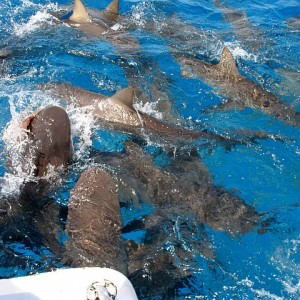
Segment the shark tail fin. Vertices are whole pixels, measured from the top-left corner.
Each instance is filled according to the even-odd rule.
[[[220,60],[219,64],[218,65],[221,71],[224,72],[228,73],[231,75],[238,75],[239,73],[236,63],[230,51],[226,46],[223,50]]]
[[[70,17],[69,20],[73,21],[77,23],[86,23],[91,21],[91,20],[88,13],[86,8],[82,2],[81,0],[74,0],[74,8],[73,13]]]
[[[133,106],[134,93],[134,89],[132,88],[124,88],[112,96],[111,99],[118,102],[123,104],[130,108],[130,109],[135,110]]]
[[[119,14],[119,0],[113,0],[105,9],[103,12],[108,19],[114,20],[118,18]]]

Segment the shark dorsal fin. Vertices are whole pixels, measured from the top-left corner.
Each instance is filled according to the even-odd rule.
[[[113,0],[104,10],[103,12],[108,19],[115,20],[119,15],[119,0]]]
[[[81,0],[74,0],[74,6],[73,13],[70,17],[69,20],[70,20],[77,23],[86,23],[91,21],[91,20],[87,11],[87,10]]]
[[[114,94],[111,98],[112,100],[123,104],[130,108],[130,109],[135,110],[133,106],[134,93],[134,89],[132,88],[125,88]]]
[[[230,51],[226,46],[223,50],[220,60],[219,64],[218,65],[222,72],[226,72],[230,74],[231,75],[238,75],[239,73],[239,72],[234,59]]]

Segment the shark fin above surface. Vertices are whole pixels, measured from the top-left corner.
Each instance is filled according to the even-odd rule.
[[[223,73],[224,71],[230,75],[235,76],[240,74],[236,65],[236,63],[231,52],[230,51],[227,47],[225,47],[222,52],[219,64],[217,65]]]
[[[130,108],[130,109],[135,110],[133,106],[134,93],[134,89],[132,88],[125,88],[116,93],[111,97],[112,100],[123,104]]]
[[[91,20],[88,13],[86,8],[82,2],[81,0],[74,0],[74,6],[73,13],[69,18],[69,20],[78,23],[86,23],[91,22]]]
[[[113,0],[104,10],[103,12],[105,16],[109,19],[114,20],[118,18],[119,14],[119,0]]]

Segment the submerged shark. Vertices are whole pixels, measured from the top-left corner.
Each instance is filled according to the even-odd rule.
[[[162,17],[156,16],[156,18],[144,19],[141,25],[147,31],[157,35],[163,37],[165,43],[174,48],[179,48],[190,52],[191,50],[205,52],[214,52],[223,42],[217,34],[209,31],[205,31],[198,27],[188,24],[181,19],[177,14],[173,13],[170,17]]]
[[[12,51],[11,50],[7,48],[2,48],[4,49],[0,49],[0,58],[1,60],[6,58],[11,55]]]
[[[6,71],[5,61],[12,53],[13,52],[9,49],[7,48],[4,48],[0,49],[0,75],[4,74]]]
[[[238,11],[233,9],[226,6],[222,3],[217,0],[213,0],[214,4],[224,12],[222,14],[224,19],[232,24],[235,29],[235,33],[238,39],[239,39],[253,50],[255,51],[259,50],[262,46],[262,40],[264,36],[259,30],[258,28],[254,26],[250,23],[246,14],[244,11]]]
[[[163,230],[167,225],[172,233],[175,221],[179,224],[178,217],[182,218],[181,235],[187,234],[184,229],[185,217],[201,223],[207,224],[215,230],[224,231],[234,235],[246,233],[254,229],[261,217],[254,207],[246,204],[238,197],[213,184],[212,180],[207,170],[197,158],[186,157],[172,162],[169,166],[163,169],[156,167],[151,158],[137,144],[127,141],[124,154],[102,154],[94,157],[95,162],[99,163],[108,171],[95,167],[88,170],[81,175],[76,185],[72,190],[69,202],[66,224],[64,232],[68,237],[64,245],[57,243],[58,235],[58,230],[47,224],[59,219],[56,208],[52,206],[45,207],[35,219],[39,230],[50,249],[61,257],[64,264],[75,267],[82,267],[94,265],[102,267],[109,267],[118,270],[129,277],[138,293],[164,294],[168,289],[174,289],[175,284],[181,281],[187,274],[176,267],[174,255],[162,250],[163,245],[167,240],[176,243],[176,253],[184,259],[191,255],[179,245],[183,242]],[[137,197],[136,201],[142,201],[151,203],[155,210],[148,216],[142,217],[146,233],[142,243],[131,241],[126,242],[122,240],[121,232],[122,222],[119,201],[131,203],[130,196]],[[201,230],[203,240],[191,241],[195,253],[202,253],[208,260],[215,259],[215,255],[208,240],[203,226]],[[127,227],[126,232],[139,229],[131,224],[131,230]]]
[[[274,116],[278,119],[286,122],[291,125],[298,126],[300,125],[300,113],[298,112],[292,107],[270,92],[264,89],[260,86],[246,77],[240,74],[233,57],[229,49],[225,47],[223,50],[219,64],[213,64],[194,58],[187,58],[182,56],[174,55],[177,60],[181,64],[182,75],[186,77],[193,77],[197,76],[214,87],[227,97],[226,101],[219,107],[224,109],[236,107],[240,108],[249,107],[259,109],[266,113]]]
[[[65,266],[72,267],[84,267],[95,266],[115,269],[127,276],[134,277],[134,283],[139,292],[141,288],[145,289],[156,286],[156,291],[162,292],[169,287],[173,287],[175,282],[179,282],[182,277],[178,269],[174,267],[174,258],[168,253],[156,252],[159,238],[160,242],[166,236],[159,233],[155,234],[155,242],[144,245],[139,245],[133,241],[125,241],[122,237],[122,221],[119,200],[122,196],[115,178],[106,171],[98,167],[92,167],[81,174],[75,186],[71,191],[71,196],[68,204],[67,213],[62,213],[59,205],[53,202],[46,205],[33,218],[44,242]],[[144,265],[148,261],[147,274],[152,277],[143,287],[139,285],[145,276]],[[59,242],[61,234],[68,236],[65,242]],[[153,279],[158,277],[164,281],[156,284]],[[156,255],[151,260],[150,255]]]
[[[297,17],[291,18],[290,18],[287,20],[288,26],[291,30],[299,30],[300,28],[300,15],[295,16]]]
[[[169,293],[176,288],[176,283],[181,282],[188,276],[188,271],[184,272],[176,266],[181,263],[188,265],[187,261],[193,261],[193,255],[200,254],[206,259],[211,268],[217,267],[214,263],[217,259],[210,240],[205,231],[205,224],[217,231],[223,231],[234,236],[247,233],[255,229],[258,225],[262,216],[251,206],[245,203],[241,198],[219,186],[215,185],[207,169],[201,162],[197,155],[175,157],[168,166],[158,168],[153,161],[151,156],[144,153],[143,149],[131,141],[126,141],[125,150],[122,154],[100,154],[95,156],[94,160],[109,169],[117,182],[120,200],[138,205],[142,202],[150,203],[153,207],[153,211],[132,226],[132,230],[145,230],[145,235],[141,243],[132,242],[127,246],[128,260],[128,277],[131,281],[138,295],[142,294],[154,299],[158,295],[166,294],[170,297]],[[194,240],[188,237],[194,225],[199,224],[197,232],[198,239]],[[170,254],[166,249],[169,245],[173,245],[174,248]]]
[[[253,206],[248,205],[241,199],[237,196],[214,184],[210,175],[206,167],[202,164],[198,155],[176,158],[167,166],[161,169],[156,167],[151,157],[144,153],[143,149],[131,141],[127,141],[126,144],[125,152],[119,155],[96,155],[94,160],[98,163],[106,164],[114,168],[114,174],[117,174],[120,184],[123,182],[128,186],[135,190],[133,202],[142,199],[147,202],[152,203],[162,216],[167,216],[172,212],[177,211],[182,215],[186,213],[192,213],[199,222],[205,223],[214,229],[233,233],[245,233],[251,231],[256,226],[260,216]]]

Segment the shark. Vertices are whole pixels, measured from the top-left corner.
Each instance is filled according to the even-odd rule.
[[[240,108],[250,107],[261,110],[265,113],[270,115],[291,125],[296,126],[300,126],[300,113],[295,110],[292,106],[286,103],[278,97],[240,73],[232,54],[226,46],[222,52],[220,60],[218,64],[214,64],[203,61],[196,58],[190,58],[174,54],[175,59],[180,63],[183,77],[198,77],[209,84],[214,87],[217,92],[223,94],[227,99],[218,107],[223,109],[234,108]]]
[[[287,19],[287,23],[289,28],[292,30],[299,30],[300,28],[300,14],[296,16],[297,17]]]
[[[127,52],[138,52],[140,46],[138,41],[131,35],[126,32],[127,27],[123,20],[119,15],[119,0],[114,0],[102,11],[90,14],[89,12],[81,0],[74,0],[74,9],[63,17],[55,13],[51,14],[58,20],[57,23],[64,23],[79,30],[84,33],[92,36],[101,38],[112,43],[123,51],[122,53]]]
[[[134,277],[135,287],[139,288],[145,274],[142,270],[144,263],[149,262],[149,275],[158,278],[164,278],[163,284],[159,282],[159,292],[163,292],[167,287],[173,287],[175,282],[179,283],[183,276],[173,265],[175,259],[168,253],[160,252],[156,253],[157,241],[146,245],[139,245],[132,240],[126,241],[121,235],[128,229],[123,228],[120,201],[124,197],[119,189],[118,182],[113,174],[100,166],[91,166],[81,174],[76,184],[70,191],[70,197],[67,208],[67,212],[63,212],[61,207],[56,202],[49,202],[40,209],[33,218],[36,228],[39,232],[44,243],[57,257],[60,262],[69,267],[86,267],[95,266],[114,269],[126,276]],[[155,239],[160,241],[164,239],[166,235],[159,233],[155,233]],[[59,235],[67,237],[63,243],[59,239]],[[148,257],[152,254],[156,257],[152,260]],[[150,286],[148,281],[145,287],[147,290]],[[154,284],[151,279],[151,290]],[[150,240],[151,234],[148,234]]]
[[[50,166],[55,169],[61,166],[65,167],[70,164],[72,160],[73,150],[70,121],[66,112],[63,108],[56,106],[49,106],[33,113],[22,122],[23,129],[27,131],[28,139],[24,156],[33,159],[35,169],[33,174],[38,177],[42,177],[46,175]]]
[[[241,134],[237,134],[232,136],[226,136],[220,135],[212,131],[206,129],[200,130],[191,130],[175,125],[164,122],[154,117],[141,112],[136,109],[133,104],[135,97],[135,91],[132,87],[125,88],[117,92],[113,96],[108,96],[93,92],[65,83],[52,84],[41,85],[41,88],[47,91],[54,96],[67,101],[73,101],[75,105],[88,109],[88,113],[91,113],[95,117],[96,121],[109,126],[115,129],[139,135],[147,134],[149,136],[153,134],[156,138],[159,137],[165,140],[179,145],[185,142],[191,142],[201,139],[210,142],[215,142],[221,145],[228,150],[237,145],[247,145],[253,142],[257,139],[271,138],[265,132],[252,132]]]
[[[111,25],[117,21],[119,14],[119,0],[113,0],[102,12],[102,19],[95,20],[91,18],[86,8],[81,0],[74,0],[74,7],[73,11],[69,17],[63,18],[62,17],[61,21],[82,31],[85,33],[91,34],[95,36],[100,36],[107,32],[111,30],[110,24]]]
[[[142,199],[146,202],[154,204],[160,215],[166,217],[176,211],[182,215],[192,213],[198,221],[206,224],[215,230],[220,231],[225,231],[234,234],[244,234],[254,229],[261,217],[254,207],[247,204],[239,197],[221,187],[214,184],[208,170],[202,162],[197,154],[180,156],[180,158],[176,158],[168,165],[162,168],[158,168],[150,155],[144,153],[143,149],[135,143],[131,141],[126,141],[124,152],[115,156],[113,155],[97,154],[94,159],[96,163],[104,164],[112,167],[120,183],[124,182],[128,186],[132,188],[136,191],[132,199],[133,203],[138,202],[138,199]]]
[[[6,59],[10,57],[12,54],[12,49],[11,51],[8,47],[0,49],[0,75],[2,75],[7,72],[6,71],[7,68],[5,64]]]
[[[250,23],[245,11],[238,11],[227,6],[217,0],[213,0],[213,2],[218,8],[222,10],[222,14],[225,21],[230,22],[235,29],[235,33],[238,39],[240,39],[245,45],[249,47],[254,51],[258,51],[263,45],[262,40],[264,36],[260,30],[255,26]]]
[[[124,153],[103,153],[90,157],[96,164],[82,173],[71,191],[65,225],[60,228],[68,237],[63,244],[57,242],[59,229],[52,226],[53,223],[59,223],[60,218],[57,205],[46,205],[35,218],[35,222],[47,246],[61,258],[61,262],[67,266],[77,267],[96,266],[113,268],[121,272],[131,280],[138,295],[161,295],[175,289],[175,285],[181,282],[187,276],[187,272],[182,272],[176,265],[176,257],[180,256],[184,259],[192,255],[182,247],[178,246],[183,242],[177,235],[173,236],[160,229],[168,227],[172,233],[176,222],[181,229],[180,235],[185,236],[190,230],[191,224],[184,228],[188,219],[194,218],[192,223],[206,224],[215,230],[222,231],[234,235],[244,234],[251,231],[258,226],[261,215],[251,206],[247,204],[237,196],[220,187],[215,186],[207,169],[199,160],[198,156],[188,156],[174,159],[170,165],[162,169],[158,168],[153,161],[151,156],[145,153],[141,147],[132,141],[126,141]],[[134,222],[144,224],[145,236],[141,243],[131,240],[123,241],[122,234],[139,229],[136,224],[123,225],[120,210],[121,205],[132,204],[131,196],[140,198],[136,200],[152,203],[154,210],[148,215],[143,217],[141,222]],[[203,254],[209,260],[216,259],[204,226],[199,226],[203,238],[190,241],[195,252]],[[166,240],[176,244],[176,255],[162,250]]]
[[[71,127],[69,117],[64,109],[58,106],[47,106],[49,107],[40,108],[33,112],[21,122],[10,122],[4,134],[4,139],[6,142],[6,149],[8,158],[6,164],[7,169],[12,173],[21,176],[29,177],[27,179],[41,178],[53,175],[50,170],[61,170],[71,164],[73,153],[73,146],[71,136]],[[17,131],[12,136],[13,131]]]
[[[1,50],[0,48],[0,59],[2,60],[6,58],[12,54],[12,51],[10,49],[6,48],[2,48]]]
[[[74,188],[71,191],[68,207],[68,214],[65,231],[68,236],[68,239],[65,245],[65,251],[64,262],[71,267],[94,266],[112,268],[119,271],[127,276],[127,256],[124,243],[121,235],[122,221],[116,185],[112,177],[108,172],[97,167],[92,167],[82,173]]]
[[[9,250],[9,243],[16,241],[29,247],[34,247],[35,249],[41,245],[41,237],[37,232],[35,216],[41,212],[50,200],[49,195],[53,189],[57,187],[58,183],[55,176],[50,176],[49,168],[57,170],[62,166],[65,167],[71,163],[73,151],[69,118],[65,110],[57,106],[49,106],[35,111],[22,122],[21,129],[24,133],[23,139],[16,141],[19,145],[15,145],[16,148],[20,149],[21,157],[17,156],[15,163],[20,164],[24,170],[24,180],[18,192],[8,194],[0,192],[0,235],[1,243],[0,247],[7,256],[8,265],[18,266],[29,262],[24,262],[25,259]],[[8,161],[8,171],[18,175],[19,169],[15,169],[15,165]],[[64,174],[60,172],[60,181]],[[50,221],[47,226],[51,228]]]
[[[170,298],[177,285],[189,275],[189,271],[184,272],[177,266],[182,262],[193,261],[193,254],[200,253],[204,257],[211,269],[219,268],[216,263],[217,259],[210,240],[205,230],[206,225],[214,230],[224,232],[236,237],[254,230],[259,226],[262,215],[252,206],[246,203],[238,196],[220,186],[215,185],[207,168],[201,161],[198,154],[184,155],[178,154],[173,156],[169,165],[162,167],[157,167],[151,156],[145,153],[141,147],[132,141],[126,141],[124,151],[120,153],[99,153],[93,156],[94,161],[113,174],[119,193],[120,201],[139,207],[142,201],[152,205],[154,210],[149,214],[144,216],[129,226],[131,231],[140,230],[146,231],[141,242],[129,241],[126,247],[128,258],[128,276],[138,294],[153,298],[163,295],[167,298]],[[189,236],[192,230],[199,238],[194,241]],[[173,245],[174,249],[170,254],[166,249],[168,245]],[[174,233],[176,229],[180,228],[178,233]],[[126,229],[128,225],[122,231],[128,233]]]

